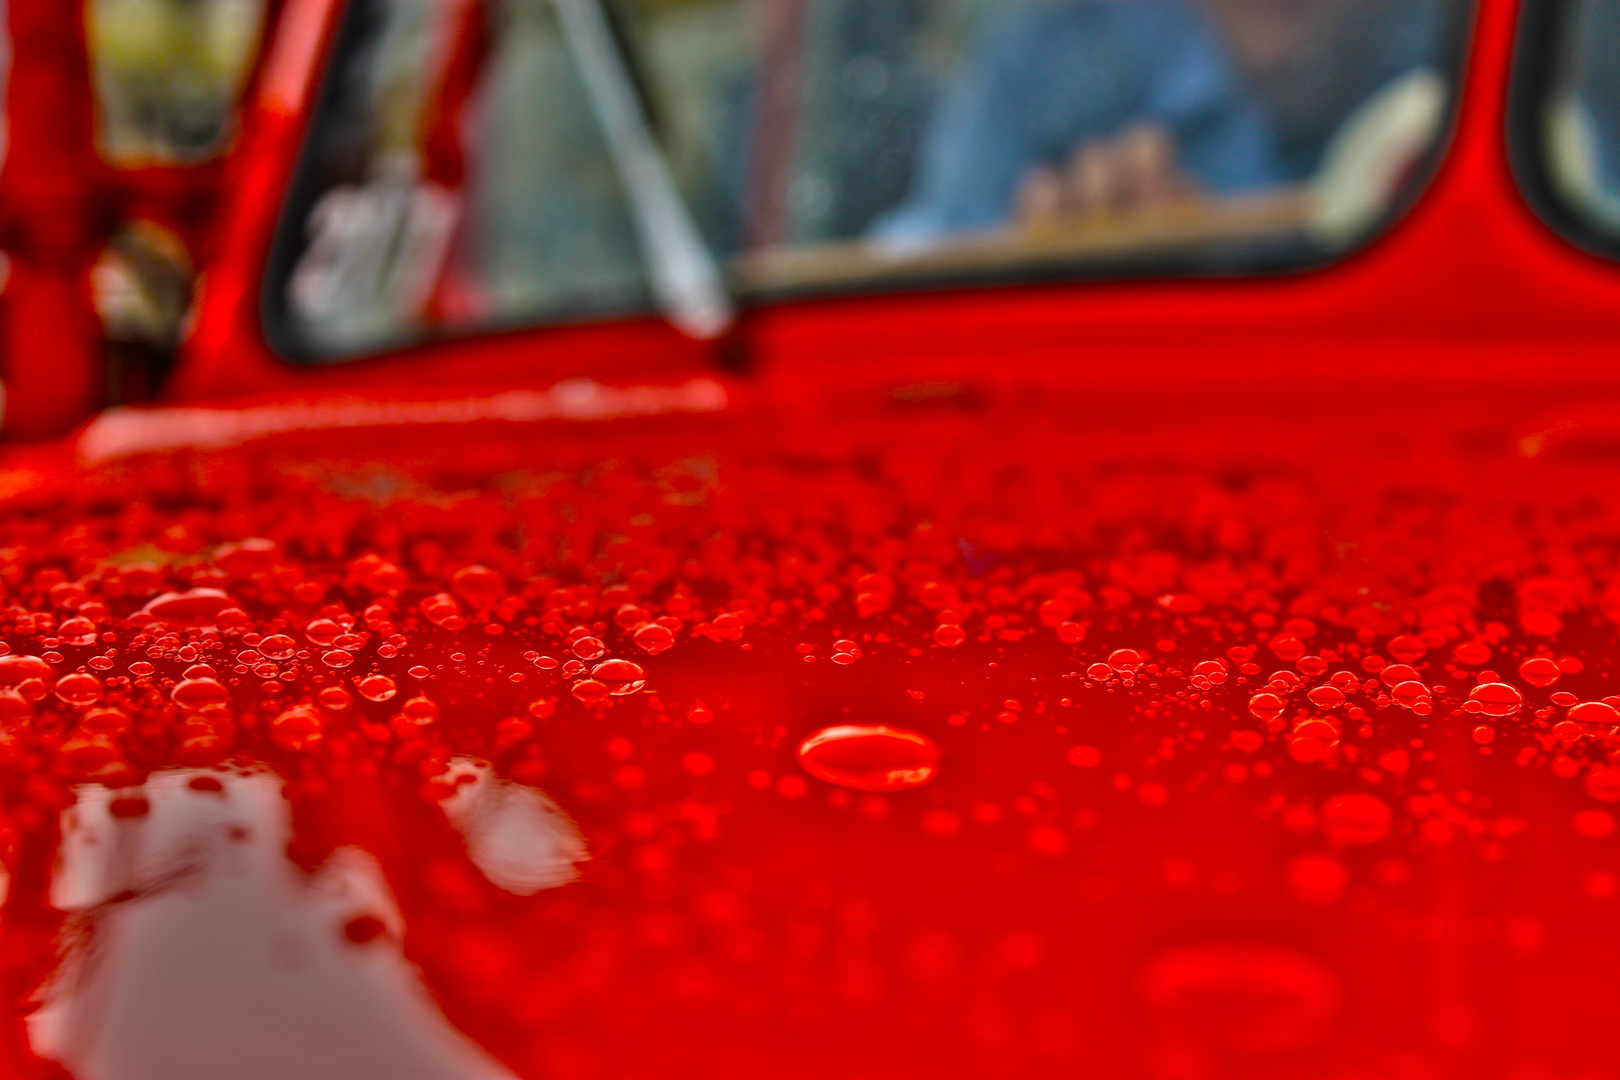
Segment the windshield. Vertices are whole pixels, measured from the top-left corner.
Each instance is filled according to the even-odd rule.
[[[1051,274],[1236,273],[1316,264],[1363,241],[1407,195],[1443,131],[1465,10],[1447,0],[806,0],[356,0],[284,221],[267,289],[267,331],[284,354],[315,361],[373,351],[446,329],[607,316],[661,308],[682,326],[680,283],[701,294],[707,264],[742,296]],[[611,56],[593,48],[584,14],[610,30]],[[642,134],[657,163],[635,155]]]

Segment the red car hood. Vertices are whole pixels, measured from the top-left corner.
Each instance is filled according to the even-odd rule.
[[[10,992],[41,1010],[9,1033],[14,1059],[85,1075],[220,1075],[401,1075],[400,1049],[423,1075],[1141,1076],[1580,1075],[1612,1060],[1603,1018],[1614,1011],[1616,732],[1616,414],[1504,362],[1477,378],[1249,378],[1216,389],[1199,377],[865,379],[840,395],[777,379],[612,388],[582,381],[528,394],[377,405],[330,399],[101,417],[72,445],[14,462],[0,526],[6,596],[3,797],[11,876],[3,950]],[[228,888],[232,873],[266,874],[251,903]]]

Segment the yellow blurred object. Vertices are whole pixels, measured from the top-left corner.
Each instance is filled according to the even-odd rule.
[[[231,117],[263,32],[264,0],[87,0],[86,25],[98,110],[98,143],[105,158],[114,165],[181,164],[210,158],[220,152],[230,136]]]

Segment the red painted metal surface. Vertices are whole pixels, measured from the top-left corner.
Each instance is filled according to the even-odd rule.
[[[0,991],[81,1037],[53,1039],[15,1012],[0,1044],[15,1075],[110,1075],[141,1061],[171,1076],[198,1046],[229,1076],[248,1046],[353,1056],[393,1051],[426,1033],[487,1056],[459,1076],[1084,1076],[1102,1078],[1598,1077],[1614,1073],[1617,859],[1620,383],[1611,360],[1620,274],[1547,233],[1515,196],[1500,136],[1515,5],[1483,3],[1454,146],[1424,198],[1388,236],[1335,268],[1266,280],[1055,285],[793,303],[753,313],[746,329],[756,370],[715,383],[711,354],[651,321],[475,337],[314,371],[272,357],[256,325],[262,263],[334,4],[296,0],[269,59],[195,332],[168,410],[98,419],[73,443],[10,458],[0,488],[0,837],[11,884],[0,920]],[[218,822],[233,855],[143,893],[63,886],[89,858],[81,836],[157,836],[181,805],[262,807]],[[570,860],[571,848],[514,868],[456,801],[462,788],[527,805],[540,789],[567,815],[588,855],[575,882],[522,876]],[[393,1010],[389,1036],[321,1043],[323,1015],[362,1002]],[[248,949],[274,921],[227,886],[258,873],[300,942]],[[329,1006],[312,996],[365,970],[383,975]],[[258,1003],[206,1026],[197,1009],[213,1001]],[[235,911],[202,951],[202,923]]]
[[[11,274],[5,288],[0,326],[0,371],[7,393],[7,433],[22,438],[58,435],[102,405],[99,328],[91,302],[88,275],[104,232],[106,171],[95,155],[88,59],[85,52],[82,10],[78,4],[15,4],[6,9],[13,59],[7,98],[8,144],[4,169],[0,173],[0,206],[4,207],[5,248],[11,255]]]

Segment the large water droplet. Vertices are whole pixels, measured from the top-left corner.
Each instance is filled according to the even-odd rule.
[[[332,619],[321,618],[309,622],[305,629],[305,634],[311,643],[319,647],[328,647],[343,633],[343,627]]]
[[[182,592],[164,593],[148,603],[143,610],[156,618],[170,620],[200,620],[210,618],[234,603],[228,594],[218,589],[205,588],[196,588]]]
[[[295,706],[278,715],[270,724],[270,734],[273,741],[284,748],[295,751],[307,750],[320,742],[324,732],[324,721],[318,711],[308,706]]]
[[[666,627],[652,622],[638,628],[633,635],[633,641],[640,648],[652,656],[671,648],[675,640],[674,633]],[[555,666],[554,660],[550,666]]]
[[[1397,704],[1405,708],[1414,709],[1420,704],[1431,700],[1432,695],[1427,685],[1417,680],[1407,680],[1394,685],[1390,691],[1392,700]]]
[[[127,713],[115,707],[102,707],[89,710],[80,718],[80,727],[86,731],[99,735],[114,736],[121,735],[130,728],[131,720]]]
[[[373,674],[359,680],[356,687],[361,696],[372,702],[383,702],[389,700],[397,694],[397,685],[393,679],[385,675]]]
[[[1562,672],[1554,660],[1547,657],[1533,657],[1523,661],[1519,667],[1519,674],[1526,682],[1535,687],[1542,688],[1554,684],[1561,678]]]
[[[1330,684],[1324,684],[1312,688],[1306,695],[1311,702],[1321,708],[1328,709],[1337,708],[1345,703],[1345,693],[1337,687]]]
[[[1603,701],[1585,701],[1577,704],[1570,708],[1567,714],[1569,720],[1580,724],[1599,725],[1605,727],[1620,725],[1620,710]]]
[[[64,621],[58,628],[58,635],[65,644],[75,646],[84,646],[94,644],[96,639],[96,630],[95,625],[89,618],[73,618]]]
[[[297,641],[287,634],[273,634],[263,638],[258,645],[258,650],[267,658],[278,661],[290,659],[296,654],[298,647]]]
[[[611,659],[598,664],[592,669],[591,676],[608,688],[609,695],[623,696],[635,693],[645,686],[645,671],[638,665],[625,659]]]
[[[1397,662],[1410,665],[1426,654],[1427,648],[1426,644],[1419,638],[1413,635],[1399,635],[1389,640],[1387,648],[1389,653]]]
[[[1280,718],[1284,710],[1284,702],[1278,695],[1270,692],[1262,692],[1251,696],[1249,703],[1249,712],[1257,719],[1268,722]]]
[[[73,673],[64,676],[56,682],[55,691],[58,698],[70,706],[86,706],[98,700],[102,692],[102,686],[99,680],[87,673]]]
[[[1122,648],[1112,651],[1107,659],[1108,665],[1115,671],[1123,673],[1134,673],[1141,670],[1146,662],[1146,656],[1137,650],[1128,648]]]
[[[1517,714],[1523,705],[1523,696],[1516,688],[1506,683],[1488,682],[1477,686],[1469,693],[1470,700],[1479,702],[1485,715],[1496,717],[1504,717]]]
[[[419,605],[419,610],[426,619],[442,628],[453,631],[462,629],[466,624],[466,619],[462,616],[459,605],[454,598],[447,594],[439,593],[424,599]]]
[[[452,576],[451,587],[456,594],[480,610],[486,609],[497,603],[504,597],[506,590],[504,579],[498,572],[481,565],[472,565],[459,570]]]
[[[82,779],[88,779],[122,762],[123,756],[120,750],[107,739],[100,737],[74,737],[63,743],[60,751],[61,759],[71,773]]]
[[[425,726],[433,723],[439,718],[440,712],[438,704],[428,697],[419,695],[405,701],[401,707],[401,715],[411,723],[417,726]]]
[[[1386,686],[1393,687],[1404,682],[1418,680],[1419,674],[1415,668],[1406,664],[1388,664],[1379,673],[1379,677]]]
[[[28,680],[47,678],[53,673],[49,664],[38,656],[20,655],[0,656],[0,685],[16,685]]]
[[[571,686],[571,692],[575,698],[587,704],[593,704],[601,701],[610,695],[607,685],[595,679],[580,679]]]
[[[183,708],[190,710],[200,710],[209,706],[224,704],[230,700],[230,694],[226,687],[216,680],[210,678],[185,679],[175,685],[171,693],[171,699]]]
[[[818,730],[802,742],[798,750],[799,763],[811,774],[825,781],[858,790],[876,792],[899,791],[919,786],[931,779],[937,770],[939,752],[933,741],[921,733],[880,725],[839,725]]]

